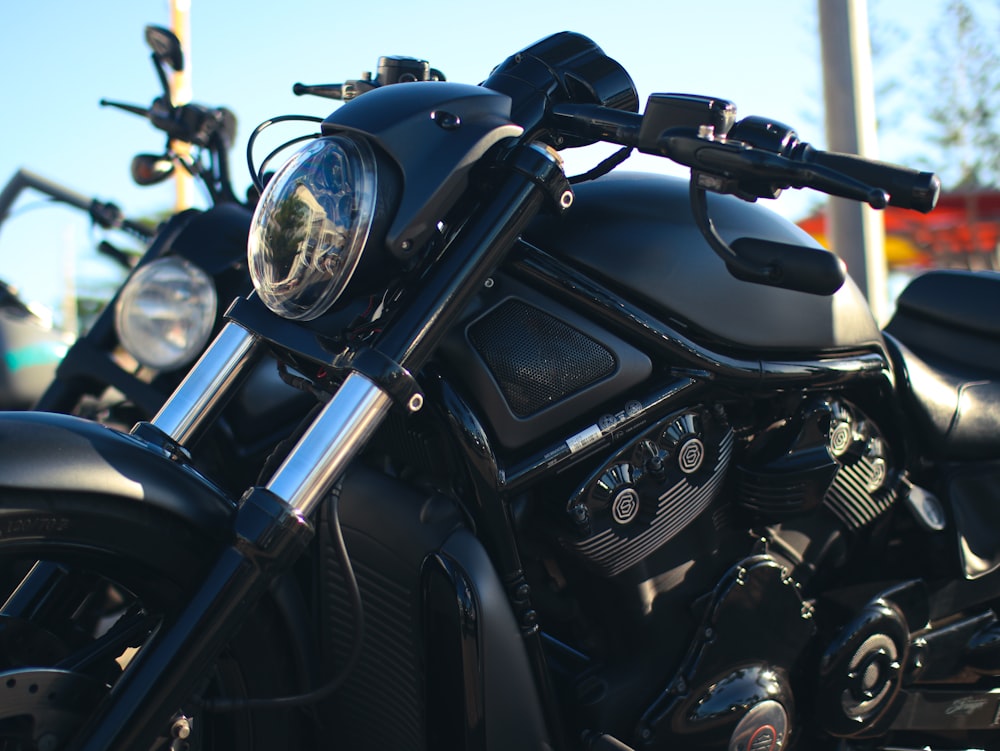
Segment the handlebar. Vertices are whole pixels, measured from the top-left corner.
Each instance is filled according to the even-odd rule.
[[[940,180],[933,174],[850,155],[825,152],[800,141],[795,131],[782,124],[753,116],[735,123],[735,107],[715,99],[673,95],[652,95],[643,115],[592,104],[560,103],[552,104],[547,122],[557,141],[582,137],[615,143],[647,153],[666,157],[691,169],[691,198],[694,217],[705,239],[735,277],[746,281],[829,296],[843,285],[847,271],[834,253],[746,237],[728,245],[713,227],[704,191],[733,194],[750,201],[763,197],[776,198],[784,187],[809,188],[883,208],[889,205],[926,212],[934,208],[940,193]]]
[[[230,146],[235,133],[235,117],[227,108],[214,108],[194,103],[175,106],[159,97],[150,108],[106,99],[100,99],[101,106],[110,106],[147,119],[153,126],[167,134],[169,138],[202,147],[210,147],[214,134],[222,132],[226,147]]]
[[[717,100],[706,100],[704,123],[691,119],[690,103],[693,98],[653,94],[644,115],[587,104],[555,104],[551,113],[555,130],[569,135],[595,138],[668,158],[705,175],[718,178],[715,186],[702,179],[708,189],[734,193],[744,198],[773,197],[784,187],[807,188],[868,203],[878,209],[888,205],[928,212],[935,206],[940,192],[940,181],[935,174],[855,156],[822,151],[800,141],[789,127],[759,118],[748,118],[735,124],[728,133],[714,130],[720,120]],[[672,107],[675,100],[684,102],[682,108]]]
[[[23,190],[32,189],[49,196],[54,200],[88,213],[94,222],[105,229],[120,229],[126,231],[143,240],[150,240],[155,233],[143,224],[125,218],[120,208],[113,203],[100,201],[74,191],[25,169],[20,169],[14,175],[0,193],[0,224],[8,217],[11,206]]]

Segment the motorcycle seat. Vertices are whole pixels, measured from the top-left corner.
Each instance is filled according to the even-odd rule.
[[[899,297],[895,314],[885,330],[887,348],[892,359],[904,408],[913,418],[919,432],[918,439],[929,458],[940,460],[1000,459],[1000,341],[1000,273],[943,270],[930,272],[915,279]]]
[[[919,356],[899,341],[887,335],[886,345],[894,366],[903,407],[914,420],[919,433],[917,437],[927,457],[936,460],[1000,459],[1000,382],[939,362],[931,362]]]

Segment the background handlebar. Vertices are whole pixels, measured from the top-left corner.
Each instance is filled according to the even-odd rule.
[[[94,222],[105,229],[122,229],[138,237],[147,240],[152,237],[153,231],[143,224],[125,218],[120,208],[113,203],[100,201],[72,190],[23,168],[17,171],[0,193],[0,225],[6,219],[13,204],[22,191],[32,189],[48,196],[55,201],[78,209],[88,213]]]

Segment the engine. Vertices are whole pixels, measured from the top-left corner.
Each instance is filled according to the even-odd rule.
[[[553,655],[585,653],[588,659],[567,662],[571,691],[586,698],[582,721],[595,730],[612,731],[644,747],[668,746],[680,736],[693,746],[776,748],[784,741],[794,709],[790,669],[815,633],[810,604],[802,598],[803,584],[838,557],[832,553],[873,525],[898,499],[900,482],[880,431],[859,408],[842,399],[811,397],[786,416],[752,424],[742,406],[694,405],[673,412],[652,424],[593,467],[557,509],[543,586],[562,603],[542,616],[544,623],[555,623]]]
[[[733,435],[723,420],[706,409],[699,408],[672,415],[645,432],[613,456],[569,500],[566,508],[574,533],[561,536],[562,545],[602,576],[613,577],[652,556],[705,510],[718,494],[732,455]]]

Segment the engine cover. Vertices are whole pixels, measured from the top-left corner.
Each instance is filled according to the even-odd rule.
[[[733,435],[724,419],[705,408],[699,407],[675,413],[660,421],[628,444],[601,467],[571,496],[566,508],[572,532],[561,535],[561,544],[599,573],[610,578],[635,565],[673,538],[709,506],[720,488],[732,453]]]

